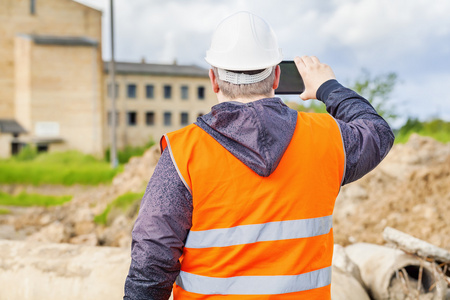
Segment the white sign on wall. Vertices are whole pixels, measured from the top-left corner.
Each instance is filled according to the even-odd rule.
[[[35,125],[35,135],[39,137],[59,137],[60,135],[60,127],[58,122],[36,122]]]

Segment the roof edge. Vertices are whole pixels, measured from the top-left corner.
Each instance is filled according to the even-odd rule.
[[[73,46],[86,46],[97,47],[99,43],[98,41],[90,37],[84,36],[63,36],[41,35],[19,33],[15,35],[17,36],[32,40],[35,44],[40,45],[50,45]]]
[[[16,120],[12,119],[0,119],[0,133],[7,133],[18,134],[27,133],[27,132]]]
[[[192,77],[209,78],[208,69],[195,65],[162,64],[158,63],[128,62],[120,62],[116,61],[116,68],[115,72],[118,74],[129,74],[144,75],[167,76],[188,77]],[[105,73],[109,74],[109,65],[110,61],[103,61],[103,69]]]
[[[76,0],[70,0],[70,1],[75,3],[79,5],[93,10],[101,13],[102,14],[103,14],[103,10],[102,9],[91,6],[90,5],[79,2]]]

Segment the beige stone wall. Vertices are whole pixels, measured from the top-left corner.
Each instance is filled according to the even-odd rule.
[[[53,122],[59,124],[60,137],[66,142],[56,145],[50,145],[50,149],[76,149],[101,156],[103,152],[103,94],[103,77],[101,39],[101,12],[71,0],[37,0],[35,14],[30,14],[30,0],[0,0],[0,118],[16,119],[29,133],[25,140],[36,140],[36,122]],[[90,37],[98,42],[98,47],[78,46],[35,45],[28,35],[75,37]]]
[[[101,156],[103,152],[102,130],[103,118],[102,120],[101,82],[102,74],[99,70],[97,56],[98,48],[91,46],[36,45],[32,41],[30,49],[29,87],[30,85],[29,99],[20,99],[22,92],[17,90],[16,102],[18,106],[22,104],[29,107],[18,109],[16,115],[19,122],[27,125],[33,139],[50,137],[63,138],[64,144],[53,148],[64,149],[76,149],[86,153],[94,154]],[[59,132],[56,136],[39,134],[38,127],[43,122],[50,122],[59,128]],[[16,73],[19,87],[21,83],[19,67]],[[23,72],[27,73],[26,67]]]
[[[0,4],[0,118],[11,118],[15,115],[14,94],[14,67],[15,63],[14,50],[15,45],[14,38],[18,33],[45,35],[70,36],[87,36],[95,39],[101,43],[101,12],[78,3],[71,0],[36,0],[36,14],[30,14],[30,0],[1,0]],[[99,67],[101,69],[101,44],[97,56]]]
[[[218,103],[216,96],[211,87],[210,82],[208,77],[192,77],[182,76],[178,77],[168,76],[138,75],[129,74],[129,75],[120,74],[115,77],[118,84],[118,96],[116,104],[117,111],[119,112],[119,124],[117,130],[117,144],[118,148],[123,148],[126,144],[136,146],[143,145],[152,137],[157,143],[163,134],[184,127],[180,122],[181,120],[180,113],[187,112],[189,117],[188,124],[195,122],[199,114],[205,114],[209,112],[212,106]],[[107,121],[106,115],[110,109],[110,105],[111,101],[106,91],[110,78],[105,74],[104,94],[105,96],[105,130],[104,135],[105,141],[105,145],[110,145],[110,126],[106,125]],[[137,113],[137,126],[131,126],[127,125],[127,112],[134,111]],[[137,97],[132,99],[127,97],[127,84],[136,84],[137,88]],[[146,125],[145,116],[146,112],[154,112],[155,116],[155,125],[150,126]],[[145,86],[151,83],[154,87],[154,98],[147,100]],[[170,85],[172,88],[172,95],[171,99],[164,99],[163,89],[164,85]],[[172,126],[164,126],[164,112],[172,112]],[[201,101],[197,96],[197,87],[202,86],[205,88],[205,98]],[[188,99],[181,99],[181,86],[188,86]]]
[[[19,124],[29,129],[32,127],[31,116],[31,50],[33,42],[28,38],[16,36],[15,39],[15,46],[14,83],[14,92],[15,99],[14,103],[16,108],[13,116]]]
[[[11,151],[11,147],[12,135],[10,134],[2,134],[0,131],[0,158],[6,158],[10,157]]]

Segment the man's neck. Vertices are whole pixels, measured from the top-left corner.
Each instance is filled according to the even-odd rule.
[[[220,92],[218,93],[217,94],[217,98],[219,103],[232,101],[244,103],[248,103],[259,100],[265,98],[269,98],[274,97],[274,93],[273,93],[270,95],[259,95],[248,97],[229,98],[225,96]]]

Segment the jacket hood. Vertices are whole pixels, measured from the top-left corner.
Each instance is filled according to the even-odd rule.
[[[261,176],[266,177],[274,172],[290,142],[296,127],[297,117],[297,112],[291,109],[284,104],[280,98],[265,98],[260,100],[248,103],[234,102],[224,102],[213,106],[210,113],[198,118],[195,124],[204,130],[225,148],[249,168]]]

